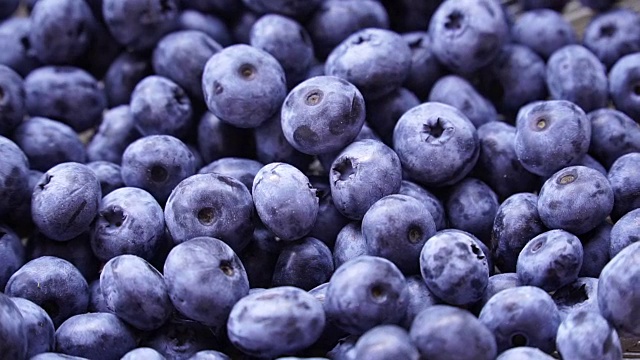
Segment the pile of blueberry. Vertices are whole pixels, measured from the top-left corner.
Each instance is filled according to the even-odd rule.
[[[640,13],[613,0],[582,0],[580,5],[594,14],[582,36],[561,13],[568,0],[519,0],[517,13],[494,0],[33,0],[1,0],[0,21],[0,360],[154,359],[517,360],[621,360],[627,345],[640,338]]]

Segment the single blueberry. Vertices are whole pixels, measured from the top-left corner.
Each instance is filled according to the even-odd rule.
[[[581,311],[570,314],[560,325],[558,331],[556,342],[559,354],[564,359],[568,360],[572,359],[591,360],[608,360],[621,359],[623,354],[618,335],[615,329],[598,312]]]
[[[625,214],[640,207],[640,197],[637,196],[640,192],[640,183],[637,182],[636,175],[639,168],[640,153],[635,152],[621,156],[614,162],[609,171],[608,178],[614,193],[614,205],[612,215],[615,219],[622,217]]]
[[[385,360],[386,359],[397,359],[416,360],[420,359],[420,354],[418,350],[411,340],[406,330],[396,325],[379,325],[369,330],[358,339],[355,348],[355,355],[357,359]]]
[[[637,68],[640,68],[640,53],[634,53],[622,57],[614,64],[609,73],[609,92],[616,109],[628,114],[635,122],[640,122],[640,89],[640,73]]]
[[[89,161],[100,161],[98,160],[108,161],[117,164],[121,164],[122,156],[128,145],[139,138],[140,134],[135,128],[129,105],[118,106],[106,111],[103,115],[103,120],[93,137],[88,143],[86,147],[87,156]]]
[[[621,57],[640,51],[640,14],[636,11],[629,9],[622,8],[609,11],[593,17],[584,30],[583,42],[584,46],[593,52],[607,68],[611,68]],[[603,0],[610,3],[613,1],[605,0]]]
[[[331,250],[321,241],[312,237],[306,237],[298,241],[292,242],[284,246],[278,258],[273,275],[272,287],[285,286],[294,286],[305,290],[309,290],[329,280],[334,270],[334,265]]]
[[[432,47],[431,39],[427,31],[416,31],[402,34],[403,39],[407,42],[411,51],[411,65],[408,77],[405,81],[404,86],[415,94],[419,99],[426,99],[432,86],[441,76],[445,72],[434,53]]]
[[[612,225],[605,221],[590,232],[583,234],[580,238],[583,244],[583,263],[579,273],[579,277],[589,277],[598,278],[605,265],[609,262],[610,258],[609,254],[611,243],[611,237]]]
[[[406,278],[408,297],[408,302],[404,317],[401,323],[402,326],[407,329],[411,329],[412,324],[418,315],[424,310],[441,302],[429,289],[425,282],[420,275],[415,275]]]
[[[589,113],[587,115],[591,123],[592,131],[589,152],[594,158],[602,163],[607,168],[611,168],[613,163],[620,157],[631,152],[640,152],[640,125],[623,112],[610,108],[596,110]],[[614,208],[618,208],[617,203]]]
[[[222,18],[205,10],[196,11],[198,10],[185,9],[180,14],[178,20],[178,28],[182,30],[193,30],[200,31],[206,34],[219,44],[224,47],[231,45],[233,41],[232,39],[232,35],[229,28]],[[202,3],[211,3],[210,1],[206,0]],[[183,3],[191,1],[189,0],[184,0]],[[232,4],[236,4],[234,1]]]
[[[368,255],[367,250],[368,248],[362,232],[360,222],[351,222],[343,227],[338,234],[333,249],[333,256],[335,268],[338,268],[348,261],[362,255]]]
[[[124,52],[111,62],[103,80],[106,94],[109,106],[113,108],[120,105],[124,105],[129,103],[136,85],[143,79],[152,74],[152,67],[150,59],[137,53]]]
[[[46,352],[53,351],[55,347],[55,330],[54,325],[50,317],[41,307],[26,299],[16,297],[11,299],[14,303],[22,315],[24,327],[26,328],[26,334],[28,346],[27,354],[27,358],[31,358],[38,354]]]
[[[10,297],[0,292],[0,336],[3,340],[0,344],[0,351],[2,351],[2,356],[8,359],[26,359],[28,352],[28,339],[27,324],[24,319],[19,308],[15,304]]]
[[[4,290],[7,283],[10,278],[25,262],[25,250],[20,238],[11,228],[0,224],[0,290]]]
[[[625,248],[634,243],[640,241],[640,231],[638,228],[638,223],[640,223],[640,209],[634,209],[623,216],[615,223],[611,229],[610,238],[609,257],[613,258]]]
[[[16,127],[20,125],[26,113],[24,82],[22,77],[11,68],[4,65],[0,65],[0,135],[6,136],[10,136]]]
[[[35,54],[35,50],[31,46],[29,38],[31,30],[31,20],[27,17],[13,17],[0,23],[0,64],[5,65],[11,68],[22,76],[26,76],[34,69],[40,65],[40,63]]]
[[[428,101],[433,102],[437,102],[450,105],[462,112],[473,124],[477,128],[486,123],[497,120],[498,115],[496,109],[490,101],[478,93],[468,81],[461,77],[454,75],[449,75],[440,78],[433,86],[429,95]]]
[[[163,360],[166,358],[157,351],[151,348],[147,347],[140,347],[127,352],[120,360]]]
[[[508,272],[506,273],[501,273],[490,276],[488,284],[482,299],[478,305],[480,306],[480,310],[487,302],[490,299],[496,294],[503,290],[516,287],[520,285],[517,274]]]
[[[598,298],[597,299],[598,285],[598,279],[596,278],[582,277],[584,278],[578,278],[574,281],[560,288],[553,293],[552,297],[557,306],[563,321],[574,312],[585,311],[599,313]]]
[[[529,48],[546,60],[557,50],[567,45],[573,44],[577,43],[577,35],[575,31],[568,20],[563,17],[561,13],[550,9],[542,8],[524,12],[518,18],[511,29],[512,40]]]
[[[452,187],[445,203],[445,210],[450,226],[457,229],[469,232],[480,239],[483,243],[490,243],[490,239],[494,221],[499,205],[498,197],[492,189],[485,183],[475,178],[467,177]]]

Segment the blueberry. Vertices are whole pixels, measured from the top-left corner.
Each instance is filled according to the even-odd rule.
[[[361,129],[355,138],[352,143],[364,140],[374,140],[379,142],[383,141],[380,138],[365,122]],[[333,162],[341,153],[344,148],[337,151],[321,154],[317,156],[318,159],[323,170],[329,171]]]
[[[105,196],[116,189],[124,187],[124,183],[122,179],[120,166],[116,164],[106,161],[94,161],[86,164],[96,175],[100,184],[102,196]]]
[[[103,80],[106,94],[109,106],[114,107],[121,105],[128,104],[136,85],[143,79],[151,74],[153,69],[149,59],[136,53],[124,52],[111,62]]]
[[[4,290],[9,279],[25,262],[25,250],[19,236],[10,228],[4,225],[0,225],[0,290]]]
[[[183,142],[176,138],[168,135],[152,135],[136,140],[127,147],[122,156],[121,172],[124,183],[130,187],[139,187],[149,192],[161,205],[165,203],[171,192],[178,183],[195,173],[195,159],[193,154]]]
[[[488,284],[482,299],[479,305],[484,306],[487,302],[490,299],[496,294],[503,290],[516,287],[520,285],[517,274],[507,272],[493,275],[489,277]]]
[[[153,332],[149,333],[147,338],[142,340],[141,346],[152,348],[161,354],[165,358],[180,360],[186,360],[199,351],[210,349],[217,346],[218,341],[209,328],[194,321],[182,319],[177,317],[171,319],[161,328]]]
[[[495,360],[551,360],[555,358],[545,353],[539,349],[534,347],[523,346],[510,349],[501,353]]]
[[[420,270],[423,278],[431,292],[446,303],[461,306],[473,304],[481,299],[488,283],[489,275],[489,269],[486,256],[471,235],[459,230],[442,230],[427,240],[420,254]]]
[[[390,260],[404,273],[413,274],[418,272],[420,252],[425,244],[436,232],[435,224],[428,208],[418,200],[407,195],[394,194],[384,197],[373,204],[365,214],[362,221],[362,231],[367,247],[367,254],[384,258]]]
[[[241,182],[251,192],[252,187],[255,176],[264,165],[258,161],[244,158],[229,157],[225,157],[214,161],[202,168],[197,172],[200,174],[215,173],[233,178]]]
[[[409,47],[400,35],[392,31],[376,28],[367,28],[354,33],[344,40],[331,52],[325,64],[325,74],[342,78],[355,85],[367,100],[374,100],[390,93],[400,88],[408,76],[411,65],[411,52]]]
[[[361,334],[378,325],[399,323],[403,318],[408,302],[408,292],[405,278],[393,263],[385,259],[373,256],[363,255],[345,263],[337,269],[331,278],[328,286],[324,308],[330,322],[339,328],[352,334]]]
[[[479,153],[479,142],[475,127],[467,117],[455,108],[445,104],[428,102],[413,108],[405,113],[399,120],[394,130],[394,148],[400,159],[404,171],[418,183],[428,186],[441,186],[453,184],[463,179],[472,169],[477,161]]]
[[[321,241],[312,237],[306,237],[301,240],[287,244],[280,253],[276,264],[273,276],[272,286],[294,286],[305,290],[309,290],[319,285],[328,281],[334,270],[333,257],[330,249]]]
[[[571,166],[557,172],[545,182],[540,191],[538,202],[538,211],[543,222],[549,229],[563,229],[578,235],[585,233],[595,228],[607,217],[613,208],[614,198],[614,193],[605,175],[596,170],[582,166]]]
[[[207,111],[202,116],[198,125],[197,132],[197,145],[204,162],[208,164],[215,160],[225,157],[231,156],[236,157],[253,157],[255,153],[254,150],[254,143],[251,132],[246,129],[242,129],[226,123],[212,113]],[[256,146],[260,146],[259,141],[255,141]]]
[[[56,331],[55,335],[56,345],[56,351],[70,355],[84,357],[89,357],[99,360],[119,359],[128,352],[136,347],[136,342],[135,335],[129,327],[115,315],[108,313],[87,313],[73,316],[60,325]]]
[[[638,304],[640,304],[640,291],[634,284],[639,275],[638,267],[633,265],[638,263],[640,255],[640,243],[636,242],[628,246],[615,256],[604,268],[599,279],[598,286],[598,301],[600,312],[615,328],[622,337],[628,336],[635,337],[640,336],[640,317],[636,316],[639,310]]]
[[[148,331],[160,328],[169,318],[173,309],[163,277],[159,272],[143,259],[134,255],[120,255],[109,260],[104,266],[100,276],[100,289],[108,308],[123,321],[138,329]]]
[[[150,1],[142,0],[102,0],[102,9],[104,20],[109,30],[118,43],[133,51],[142,51],[152,49],[158,41],[164,34],[172,29],[179,13],[178,0],[154,0]]]
[[[371,329],[361,336],[356,343],[355,350],[355,355],[357,359],[385,360],[386,359],[397,359],[418,360],[420,357],[418,350],[411,340],[406,330],[396,325],[381,325]]]
[[[494,360],[497,354],[496,341],[492,333],[484,324],[468,311],[447,305],[434,305],[427,308],[418,314],[411,327],[410,332],[411,338],[424,358],[435,359],[471,358],[481,360]],[[465,345],[460,347],[459,339],[465,339]]]
[[[444,70],[433,52],[431,40],[428,31],[416,31],[402,34],[403,39],[407,42],[411,51],[411,65],[409,74],[405,81],[404,86],[421,99],[427,98],[430,90],[433,85],[438,79],[443,74]]]
[[[109,313],[113,311],[106,305],[106,300],[103,295],[100,286],[100,282],[99,278],[89,284],[89,289],[90,297],[88,309],[88,312],[102,312]]]
[[[0,64],[5,65],[11,68],[22,76],[26,76],[29,72],[39,66],[40,64],[31,45],[29,38],[31,27],[31,20],[27,17],[13,17],[0,23]]]
[[[168,78],[156,75],[151,75],[140,81],[136,86],[131,96],[130,109],[136,129],[144,136],[155,135],[169,135],[181,138],[185,136],[190,129],[192,122],[193,110],[192,103],[183,88]]]
[[[638,224],[640,221],[640,209],[634,209],[623,216],[611,227],[609,254],[612,259],[625,248],[634,243],[640,241],[640,231],[638,231]]]
[[[77,133],[69,126],[60,122],[40,117],[34,117],[21,123],[15,130],[13,137],[17,143],[26,154],[32,169],[43,171],[47,171],[54,166],[64,162],[73,162],[84,163],[86,159],[85,147]]]
[[[28,262],[12,275],[7,284],[4,293],[9,296],[24,298],[33,302],[43,308],[51,318],[55,326],[59,326],[64,321],[73,315],[85,313],[88,307],[89,295],[87,282],[79,271],[68,261],[53,256],[42,256]]]
[[[362,29],[369,28],[389,28],[389,20],[387,12],[385,8],[379,1],[371,0],[324,0],[305,25],[309,32],[314,44],[316,54],[322,59],[326,58],[335,47],[352,34]]]
[[[429,22],[429,31],[432,41],[432,50],[441,63],[456,73],[471,73],[490,63],[497,55],[500,49],[506,42],[508,35],[508,26],[505,18],[505,14],[498,3],[492,0],[466,0],[460,1],[446,0],[438,8]]]
[[[637,70],[640,66],[640,53],[634,53],[622,57],[614,64],[609,73],[609,90],[611,98],[616,108],[630,116],[636,122],[640,122],[640,111],[638,110],[640,102],[640,72]]]
[[[593,18],[585,28],[583,42],[584,46],[593,52],[607,68],[611,68],[621,57],[640,51],[640,14],[630,9],[621,8],[609,11],[598,15]],[[611,3],[609,0],[604,1]]]
[[[255,356],[268,357],[273,357],[302,350],[314,343],[320,336],[325,325],[325,315],[321,303],[311,295],[300,289],[292,287],[285,286],[283,287],[276,287],[246,296],[238,301],[231,311],[227,325],[227,330],[231,343],[244,353]]]
[[[304,79],[307,72],[311,66],[314,60],[314,51],[311,39],[307,31],[296,21],[285,16],[274,14],[268,14],[261,17],[253,24],[250,35],[250,42],[251,46],[265,51],[272,55],[282,65],[289,89],[294,86]],[[303,6],[308,9],[314,5],[308,2]],[[314,0],[316,4],[321,1]]]
[[[232,307],[237,301],[248,293],[249,285],[245,270],[240,260],[231,248],[220,240],[209,237],[197,237],[174,247],[169,254],[164,265],[164,274],[171,301],[179,312],[188,317],[212,328],[213,332],[218,332],[224,327]]]
[[[637,162],[640,157],[640,153],[630,153],[620,157],[614,162],[609,171],[608,178],[614,193],[614,205],[612,215],[618,218],[630,211],[640,208],[640,198],[637,196],[640,186],[636,181],[634,175],[638,167]]]
[[[222,46],[203,32],[191,30],[183,30],[170,33],[159,41],[154,50],[152,58],[153,68],[158,75],[163,76],[175,82],[190,95],[192,100],[202,101],[203,97],[202,82],[202,76],[205,64],[211,56],[222,49]]]
[[[400,187],[399,194],[411,196],[419,200],[422,204],[426,206],[433,219],[436,226],[436,230],[443,230],[446,226],[446,217],[444,207],[439,198],[429,191],[411,181],[403,180]]]
[[[282,129],[281,112],[279,111],[259,126],[254,128],[253,135],[256,147],[255,155],[257,159],[266,164],[274,162],[284,162],[292,165],[300,169],[306,169],[312,161],[313,157],[309,155],[301,153],[288,142]]]
[[[560,288],[553,293],[552,297],[557,306],[563,320],[572,314],[578,312],[586,311],[599,313],[599,309],[597,296],[598,288],[598,278],[593,278],[583,277]]]
[[[354,140],[363,126],[365,119],[365,104],[362,94],[354,85],[334,76],[322,76],[309,79],[301,83],[292,90],[287,97],[282,108],[281,124],[284,135],[288,142],[299,151],[308,154],[315,155],[327,153],[342,149]]]
[[[280,107],[286,95],[286,87],[285,74],[283,68],[273,56],[263,50],[242,44],[230,46],[215,54],[207,61],[202,79],[202,86],[205,102],[210,111],[224,121],[237,127],[248,128],[256,127],[272,116]]]
[[[400,187],[402,178],[402,167],[398,156],[393,150],[377,140],[362,140],[353,143],[345,148],[333,162],[331,166],[330,176],[331,192],[335,206],[344,216],[353,220],[360,220],[371,206],[377,201],[385,196],[397,193]]]
[[[618,336],[614,328],[597,312],[579,311],[571,314],[562,322],[559,328],[556,341],[558,352],[563,359],[605,360],[622,359],[622,350]]]
[[[32,116],[40,116],[60,121],[70,126],[77,131],[84,131],[98,124],[101,118],[102,113],[106,106],[106,97],[103,90],[94,77],[82,69],[70,66],[44,66],[33,71],[25,78],[24,85],[26,97],[25,101],[28,114]]]
[[[157,351],[151,348],[147,347],[140,347],[127,352],[120,360],[163,360],[166,358]]]
[[[420,104],[418,98],[410,91],[404,88],[401,88],[377,100],[366,103],[366,122],[374,131],[380,135],[385,144],[392,147],[393,137],[393,130],[400,117],[408,110]]]
[[[454,75],[449,75],[441,78],[434,84],[429,95],[428,101],[433,102],[438,102],[450,105],[456,108],[464,114],[473,124],[476,128],[488,122],[497,120],[497,114],[496,110],[491,102],[479,94],[468,81],[461,77]]]
[[[564,100],[550,100],[531,103],[521,108],[517,115],[516,126],[515,148],[518,159],[526,170],[541,176],[550,176],[559,170],[580,160],[588,151],[591,135],[591,125],[584,111],[575,104]]]
[[[22,122],[26,112],[24,83],[21,76],[8,66],[0,65],[0,94],[2,95],[0,98],[0,135],[6,136],[10,136],[15,128]]]
[[[511,29],[512,40],[517,43],[524,45],[534,51],[544,59],[548,59],[555,51],[567,45],[573,44],[577,43],[577,35],[568,20],[563,17],[561,13],[550,9],[541,8],[524,12],[516,21]]]
[[[412,324],[418,315],[424,310],[441,302],[429,289],[425,282],[420,275],[415,275],[406,278],[408,297],[408,303],[404,317],[401,323],[404,328],[409,329],[411,328]]]
[[[500,205],[497,196],[491,188],[483,182],[474,178],[468,177],[452,187],[445,203],[445,212],[447,213],[448,223],[454,228],[469,232],[477,237],[487,244],[491,235],[494,219]]]
[[[62,242],[50,239],[38,232],[34,232],[27,242],[27,248],[28,259],[32,260],[44,256],[54,256],[65,260],[74,265],[87,281],[90,281],[98,276],[98,271],[101,264],[92,251],[89,232],[85,232],[67,241]]]
[[[189,360],[230,360],[231,358],[224,354],[220,352],[213,350],[204,350],[196,353],[189,358]]]
[[[67,162],[55,166],[44,174],[33,191],[32,202],[32,215],[34,223],[42,233],[53,240],[62,241],[69,240],[88,230],[98,211],[101,195],[100,185],[96,176],[87,166],[79,163]]]
[[[498,353],[516,347],[527,346],[536,347],[547,353],[551,353],[555,348],[555,339],[561,320],[559,312],[550,295],[540,288],[529,286],[518,286],[518,287],[506,289],[494,295],[485,305],[482,309],[479,316],[480,321],[492,331],[496,339]],[[517,356],[512,359],[521,359]]]
[[[30,15],[32,26],[29,38],[31,45],[35,51],[36,55],[44,64],[71,64],[77,60],[85,54],[94,38],[93,29],[96,21],[86,1],[62,0],[38,0]]]
[[[43,174],[42,172],[35,170],[29,170],[27,178],[27,193],[26,193],[22,203],[18,204],[16,208],[9,213],[9,217],[8,224],[15,228],[19,233],[31,231],[34,227],[31,209],[32,189],[36,187]]]
[[[338,234],[336,240],[333,250],[333,254],[334,264],[336,269],[348,261],[362,255],[367,255],[368,247],[362,233],[360,222],[351,222],[343,227]]]
[[[55,332],[54,324],[49,316],[41,307],[30,301],[25,299],[16,297],[11,299],[22,315],[24,327],[26,328],[26,334],[28,346],[27,354],[27,358],[31,358],[38,354],[54,350],[55,342],[54,336]],[[6,350],[2,353],[6,355]],[[2,336],[6,339],[8,337]]]
[[[19,309],[9,296],[0,293],[0,336],[3,340],[0,344],[0,351],[2,351],[2,356],[8,359],[25,359],[28,353],[28,340],[27,325]]]
[[[174,243],[179,244],[198,236],[209,236],[219,238],[230,246],[236,251],[242,250],[246,245],[253,230],[253,203],[248,189],[238,180],[221,174],[213,173],[193,175],[187,178],[178,184],[171,193],[165,208],[165,222]]]
[[[573,102],[587,112],[599,108],[606,107],[608,100],[608,85],[606,69],[596,56],[588,49],[580,45],[572,44],[563,47],[555,51],[548,59],[546,70],[546,81],[551,98],[555,100],[565,100]]]
[[[606,108],[593,111],[587,114],[591,123],[592,131],[589,152],[592,156],[601,162],[606,168],[610,168],[615,161],[623,155],[633,152],[640,152],[640,125],[624,113],[614,109]],[[613,207],[618,208],[617,204]]]
[[[311,185],[308,178],[299,170],[291,165],[283,163],[272,163],[265,166],[259,171],[254,180],[252,194],[257,213],[263,224],[277,236],[283,240],[288,241],[299,239],[310,232],[317,218],[319,200],[316,195],[316,191]]]
[[[603,223],[591,231],[581,236],[581,240],[583,244],[583,263],[579,273],[579,277],[591,277],[598,278],[605,265],[609,262],[610,258],[609,252],[611,241],[611,235],[612,225],[605,221]]]
[[[129,105],[122,105],[108,110],[104,113],[102,122],[97,131],[86,147],[87,156],[90,161],[105,160],[117,164],[121,164],[122,156],[128,145],[139,138],[140,134],[135,128]]]
[[[206,34],[219,44],[224,47],[231,45],[232,41],[232,36],[229,28],[222,18],[206,11],[201,11],[186,9],[180,13],[178,20],[178,28],[182,30],[193,30],[200,31]]]

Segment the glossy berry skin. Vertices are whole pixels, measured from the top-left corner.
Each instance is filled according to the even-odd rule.
[[[597,160],[601,162],[608,170],[619,157],[632,152],[640,152],[640,125],[623,112],[609,108],[604,108],[593,111],[587,114],[591,123],[592,131],[589,153]]]
[[[353,259],[345,263],[337,269],[329,281],[324,308],[330,322],[340,329],[352,334],[361,334],[378,325],[387,324],[395,324],[401,321],[408,303],[408,292],[405,278],[395,265],[386,259],[365,255]]]
[[[347,38],[331,52],[325,64],[325,74],[340,77],[355,85],[367,100],[373,100],[388,94],[401,87],[408,76],[411,64],[411,52],[409,47],[399,34],[385,29],[367,28],[354,33]]]
[[[368,331],[360,337],[356,343],[355,350],[355,358],[376,360],[397,359],[417,360],[421,357],[416,346],[412,344],[410,337],[406,330],[396,325],[380,325]]]
[[[236,251],[242,250],[248,242],[253,230],[253,219],[254,213],[251,195],[246,187],[239,180],[217,173],[193,175],[180,182],[173,190],[167,202],[164,215],[166,226],[175,244],[179,244],[196,237],[203,236],[215,237],[223,241]]]
[[[280,253],[276,263],[272,282],[272,286],[294,286],[305,290],[309,290],[323,283],[327,282],[333,273],[334,269],[333,258],[330,249],[321,241],[312,237],[307,237],[298,241],[292,242],[286,245]]]
[[[106,106],[106,97],[103,90],[96,79],[86,71],[76,67],[68,66],[45,66],[32,71],[25,79],[24,85],[25,89],[25,102],[28,114],[32,116],[40,116],[60,121],[70,126],[77,131],[84,131],[98,124],[102,113]]]
[[[56,351],[70,355],[82,357],[90,357],[103,360],[120,358],[129,351],[136,347],[136,339],[132,330],[121,320],[115,315],[108,313],[87,313],[74,316],[70,318],[57,328],[55,336],[56,342]]]
[[[563,359],[607,360],[622,359],[622,349],[620,344],[620,340],[614,328],[597,312],[579,311],[571,314],[562,322],[558,330],[557,338],[556,342],[559,353]]]
[[[497,293],[506,289],[513,288],[519,286],[518,277],[516,273],[507,272],[505,273],[501,273],[490,276],[488,284],[482,299],[479,305],[484,306],[487,302],[490,299]]]
[[[413,274],[418,273],[420,252],[425,244],[436,232],[436,226],[428,209],[416,199],[406,195],[395,194],[384,197],[373,204],[365,214],[362,221],[362,231],[367,247],[367,254],[384,258],[390,260],[404,273]]]
[[[100,160],[107,161],[117,164],[121,164],[123,154],[128,145],[139,138],[140,134],[135,128],[129,105],[121,105],[105,111],[102,122],[93,137],[86,146],[87,157],[89,161],[96,161]]]
[[[157,0],[150,1],[136,0],[102,0],[102,11],[104,20],[111,34],[118,43],[130,50],[135,51],[142,51],[152,49],[162,36],[172,28],[177,18],[179,11],[178,1],[174,0],[165,1]]]
[[[130,187],[139,187],[149,192],[161,205],[165,203],[174,187],[184,179],[195,173],[195,159],[193,154],[183,142],[173,136],[165,135],[153,135],[144,137],[133,142],[126,148],[122,156],[121,172],[124,183]]]
[[[577,35],[569,22],[559,12],[549,9],[542,8],[528,11],[523,13],[515,22],[511,30],[513,40],[517,43],[524,45],[534,51],[544,59],[548,59],[553,52],[567,45],[574,44],[577,42]]]
[[[232,125],[243,128],[252,128],[258,126],[274,114],[280,107],[286,95],[286,80],[283,68],[273,56],[262,50],[243,44],[231,45],[215,54],[206,63],[202,79],[202,86],[205,102],[210,111],[224,121]]]
[[[584,111],[577,105],[568,101],[561,100],[538,101],[527,105],[519,111],[516,122],[516,129],[515,148],[518,159],[526,170],[541,176],[550,176],[559,170],[580,160],[588,151],[591,135],[591,125]]]
[[[169,135],[177,137],[184,137],[189,130],[192,123],[193,110],[191,101],[181,86],[165,77],[156,75],[151,75],[140,81],[136,86],[131,95],[130,109],[136,129],[144,136],[155,135]]]
[[[248,294],[249,284],[245,270],[238,257],[231,248],[220,240],[209,237],[197,237],[174,247],[169,254],[164,265],[164,276],[171,301],[177,310],[186,317],[197,321],[211,328],[217,334],[225,325],[231,309],[237,301]],[[225,288],[227,291],[218,291]]]
[[[75,131],[67,125],[60,122],[40,117],[33,117],[28,120],[23,122],[15,129],[13,137],[18,144],[28,157],[31,169],[42,171],[46,171],[54,166],[64,162],[73,162],[84,163],[86,160],[86,154],[84,145]]]
[[[24,84],[22,77],[11,68],[4,65],[0,65],[0,86],[3,96],[0,100],[0,135],[6,136],[10,136],[13,130],[22,122],[26,112]]]
[[[431,292],[447,304],[463,306],[472,304],[481,299],[487,286],[489,275],[489,269],[486,256],[471,235],[459,230],[452,229],[439,231],[426,242],[420,254],[420,270],[423,278]]]
[[[161,327],[170,317],[173,309],[162,274],[143,259],[134,255],[120,255],[109,260],[104,266],[100,276],[100,288],[108,308],[121,319],[137,329],[148,331]]]
[[[556,50],[549,58],[547,62],[546,75],[547,86],[552,99],[559,100],[566,100],[574,103],[580,107],[586,112],[606,106],[608,101],[608,85],[606,69],[597,57],[584,46],[572,44]]]
[[[630,245],[617,254],[604,268],[599,279],[598,288],[598,301],[600,312],[614,327],[621,337],[636,337],[640,335],[640,323],[639,318],[634,315],[638,313],[638,304],[640,304],[640,292],[638,288],[633,286],[635,279],[637,279],[639,272],[638,267],[633,265],[640,261],[640,243],[637,242]]]
[[[22,315],[24,327],[26,328],[26,334],[28,345],[27,358],[30,358],[38,354],[55,350],[55,338],[54,340],[55,331],[54,324],[49,316],[41,307],[30,301],[23,298],[15,297],[10,299],[12,300]]]
[[[50,316],[55,326],[58,326],[69,317],[86,312],[89,299],[88,284],[80,272],[68,261],[53,256],[43,256],[30,261],[13,274],[4,290],[5,294],[14,297],[20,297],[31,301],[43,308]]]
[[[145,347],[140,347],[127,352],[120,360],[142,360],[146,359],[151,360],[163,360],[166,358],[157,351],[151,348]]]
[[[447,305],[434,305],[427,308],[418,314],[410,329],[411,338],[418,348],[422,357],[436,360],[452,358],[463,358],[467,357],[480,360],[494,360],[497,353],[496,340],[490,330],[471,313],[466,310]],[[464,348],[455,340],[459,338],[467,338]]]
[[[329,173],[332,198],[337,209],[346,217],[353,220],[360,220],[374,203],[385,196],[397,193],[400,187],[402,178],[402,167],[397,154],[390,148],[379,141],[368,139],[354,142],[345,148],[333,162]]]
[[[112,61],[103,79],[109,107],[113,107],[128,104],[130,100],[133,91],[138,82],[151,74],[153,70],[151,63],[148,58],[135,53],[124,52]]]
[[[238,301],[231,311],[227,325],[227,333],[232,344],[244,353],[257,356],[275,357],[305,349],[316,341],[320,336],[325,325],[325,314],[322,308],[322,304],[311,295],[298,288],[284,286],[272,288],[246,296]]]
[[[464,78],[454,75],[449,75],[440,78],[433,86],[429,95],[428,101],[442,103],[450,105],[461,111],[473,124],[477,128],[488,122],[496,120],[498,115],[494,106],[490,101],[478,93],[476,89]]]
[[[616,108],[630,116],[636,122],[640,122],[640,109],[639,111],[640,98],[638,95],[638,85],[640,82],[640,71],[637,70],[640,68],[640,54],[634,53],[625,56],[621,58],[614,64],[609,73],[609,90],[611,98]]]
[[[211,56],[222,49],[222,46],[203,32],[191,30],[172,32],[160,40],[153,51],[152,60],[153,68],[156,74],[167,78],[173,81],[188,93],[194,101],[202,101],[203,97],[202,82],[202,74],[206,63]]]
[[[479,317],[480,321],[492,331],[496,339],[498,354],[513,347],[526,346],[536,347],[547,353],[551,353],[555,348],[555,341],[557,330],[561,322],[561,318],[557,308],[550,296],[542,289],[531,286],[521,286],[513,288],[506,289],[493,296],[485,305],[481,311]]]
[[[501,353],[495,360],[551,360],[555,358],[545,353],[539,349],[534,347],[524,346],[519,346],[521,347],[512,348],[508,350]]]
[[[537,236],[527,243],[519,255],[516,270],[520,284],[525,285],[536,286],[550,292],[570,283],[577,279],[583,260],[583,248],[579,239],[574,235],[562,230],[551,230]]]
[[[593,52],[607,68],[611,68],[621,57],[640,51],[640,14],[630,9],[621,8],[602,13],[594,17],[585,29],[583,41],[585,47]]]
[[[415,181],[426,186],[440,186],[451,185],[463,179],[472,169],[477,161],[479,153],[479,145],[476,129],[469,119],[459,111],[451,106],[440,103],[428,102],[413,108],[405,113],[399,120],[395,127],[393,136],[394,148],[400,159],[403,169]]]
[[[577,235],[583,234],[599,225],[610,213],[613,207],[614,199],[614,193],[606,176],[596,170],[583,166],[571,166],[557,172],[545,182],[540,191],[538,202],[538,211],[543,222],[549,229],[563,229]]]
[[[101,188],[95,173],[85,165],[79,163],[67,162],[55,166],[46,172],[41,178],[38,184],[33,190],[31,208],[33,220],[39,231],[51,239],[59,241],[67,241],[88,230],[97,214],[101,197]]]
[[[610,258],[614,257],[624,249],[633,243],[640,241],[640,232],[637,225],[640,220],[640,211],[638,208],[627,213],[616,222],[611,229],[609,253]]]
[[[28,159],[22,150],[12,141],[0,135],[0,155],[3,160],[0,164],[0,215],[6,215],[12,212],[17,208],[28,198],[28,194],[34,189],[28,189],[29,166]]]
[[[428,31],[416,31],[402,34],[403,39],[407,42],[411,51],[411,65],[409,74],[403,85],[421,99],[427,98],[429,91],[433,85],[441,76],[444,71],[442,66],[437,59],[433,51],[430,37]]]
[[[27,325],[24,320],[19,308],[14,303],[10,297],[0,292],[0,335],[3,340],[0,344],[0,349],[3,355],[9,358],[22,359],[26,358],[28,351],[28,340]]]
[[[0,225],[0,289],[4,290],[7,282],[14,272],[15,273],[25,262],[25,250],[20,238],[14,231],[5,225]]]
[[[470,0],[458,1],[446,0],[438,8],[429,22],[429,31],[431,35],[433,50],[439,61],[455,73],[471,73],[486,65],[493,60],[502,46],[507,41],[508,27],[504,13],[497,2],[489,0]]]
[[[362,232],[360,222],[351,222],[343,227],[338,234],[332,251],[335,268],[337,269],[343,264],[352,259],[362,255],[367,255],[368,248]]]
[[[638,183],[634,175],[639,167],[638,162],[640,159],[640,153],[634,152],[620,157],[615,161],[611,167],[607,176],[614,193],[614,205],[612,215],[616,218],[620,217],[627,213],[640,207],[640,199],[637,195],[640,190],[640,183]]]
[[[300,239],[311,231],[317,217],[319,200],[316,195],[316,190],[310,185],[309,180],[300,170],[288,164],[282,163],[272,163],[265,166],[259,171],[254,180],[252,194],[257,213],[264,225],[282,240],[289,241]]]
[[[229,360],[232,359],[223,353],[213,350],[203,350],[196,353],[188,359],[193,360]]]
[[[288,142],[299,151],[306,154],[315,155],[338,151],[342,149],[353,141],[361,130],[365,120],[365,103],[362,95],[356,86],[338,77],[332,76],[319,76],[307,80],[301,83],[292,90],[287,97],[282,107],[281,116],[282,131]]]
[[[445,204],[445,211],[448,215],[448,222],[453,228],[469,232],[477,237],[486,243],[489,243],[494,220],[499,204],[498,197],[488,185],[477,179],[468,177],[452,187]]]
[[[31,47],[29,42],[22,42],[23,39],[28,40],[31,27],[31,22],[29,18],[23,17],[13,17],[0,23],[0,54],[0,64],[4,65],[9,67],[22,76],[26,76],[29,72],[40,65],[40,63]]]

